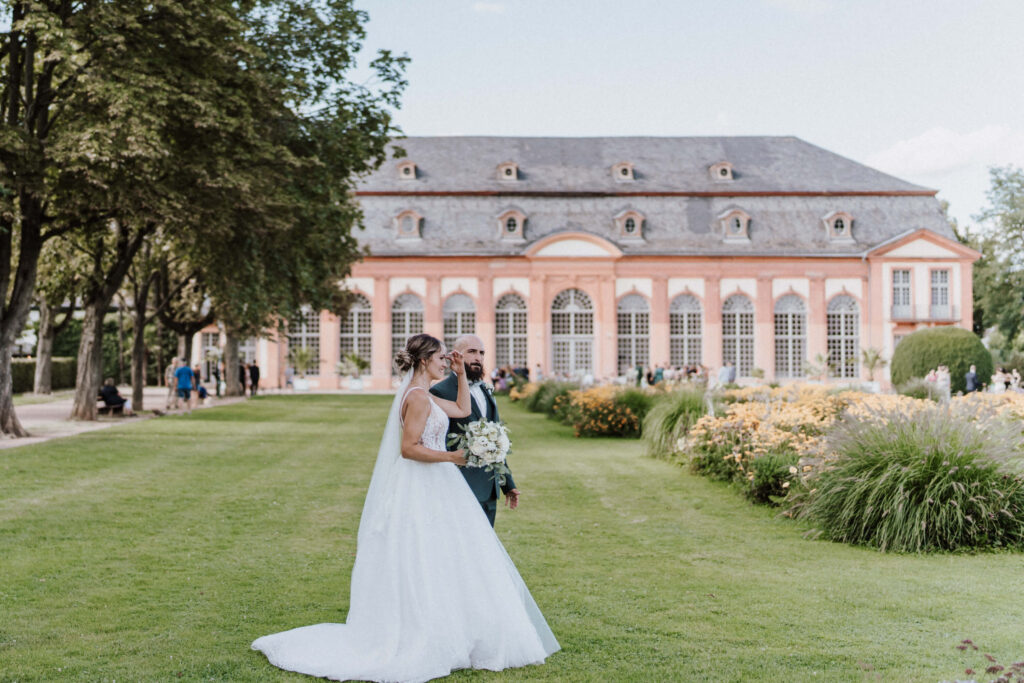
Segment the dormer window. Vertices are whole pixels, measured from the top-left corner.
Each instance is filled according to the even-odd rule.
[[[751,219],[750,216],[740,209],[733,209],[719,216],[720,224],[723,236],[726,241],[737,241],[746,242],[750,240],[749,233]]]
[[[523,241],[526,218],[525,214],[517,209],[509,209],[498,216],[499,232],[500,239],[506,241]]]
[[[849,213],[842,211],[838,211],[830,213],[822,219],[828,235],[831,240],[852,240],[853,217]]]
[[[394,222],[397,239],[421,239],[423,217],[415,211],[410,210],[406,210],[395,216]]]
[[[398,164],[397,167],[399,179],[404,180],[415,180],[417,176],[417,168],[415,162],[409,161],[403,161]]]
[[[732,163],[727,162],[719,162],[709,167],[709,172],[712,180],[717,181],[731,181],[734,179]]]
[[[619,182],[631,182],[635,180],[633,163],[623,162],[612,167],[612,174],[614,179]]]
[[[518,165],[513,162],[506,162],[499,165],[497,171],[497,176],[499,180],[506,181],[513,181],[518,180]]]
[[[644,215],[634,210],[626,210],[614,217],[619,239],[643,240],[643,228],[645,219]]]

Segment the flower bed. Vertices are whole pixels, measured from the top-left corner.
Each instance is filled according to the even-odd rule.
[[[785,505],[787,515],[808,520],[828,539],[874,546],[884,550],[915,551],[1024,546],[1024,396],[1017,394],[971,394],[942,404],[900,395],[879,395],[850,391],[832,392],[818,385],[793,385],[777,388],[753,387],[724,392],[725,413],[700,418],[666,456],[688,463],[693,472],[736,484],[753,502]]]

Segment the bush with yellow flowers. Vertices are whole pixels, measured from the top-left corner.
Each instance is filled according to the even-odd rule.
[[[611,436],[636,438],[640,436],[641,419],[628,404],[619,400],[624,391],[621,387],[607,385],[587,389],[572,391],[555,399],[554,408],[556,416],[574,428],[577,437]]]

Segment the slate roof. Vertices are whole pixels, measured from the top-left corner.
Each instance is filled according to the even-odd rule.
[[[581,138],[449,137],[413,137],[394,142],[408,153],[404,159],[391,159],[358,185],[366,230],[356,235],[376,255],[512,255],[522,253],[536,240],[558,232],[577,231],[598,235],[617,244],[627,254],[831,256],[854,256],[911,229],[926,228],[951,239],[955,238],[932,191],[891,176],[793,137]],[[732,208],[740,208],[751,216],[750,243],[724,243],[717,216]],[[525,242],[502,242],[496,216],[513,207],[526,214]],[[627,208],[644,213],[644,241],[621,240],[612,218]],[[853,241],[830,241],[821,219],[833,211],[847,211],[854,217]],[[424,216],[422,240],[395,240],[394,216],[409,208]],[[720,162],[732,163],[734,181],[713,180],[708,167]],[[634,164],[635,181],[616,181],[610,169],[621,162]],[[499,180],[496,167],[504,161],[518,164],[519,180]],[[400,179],[396,166],[400,161],[416,162],[418,176],[413,180]]]

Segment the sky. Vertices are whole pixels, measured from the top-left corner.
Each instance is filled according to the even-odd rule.
[[[369,14],[364,61],[383,48],[409,55],[408,86],[395,119],[405,135],[604,136],[791,135],[912,182],[936,189],[962,227],[985,208],[990,166],[1024,165],[1024,1],[1015,0],[356,0],[355,5]]]

